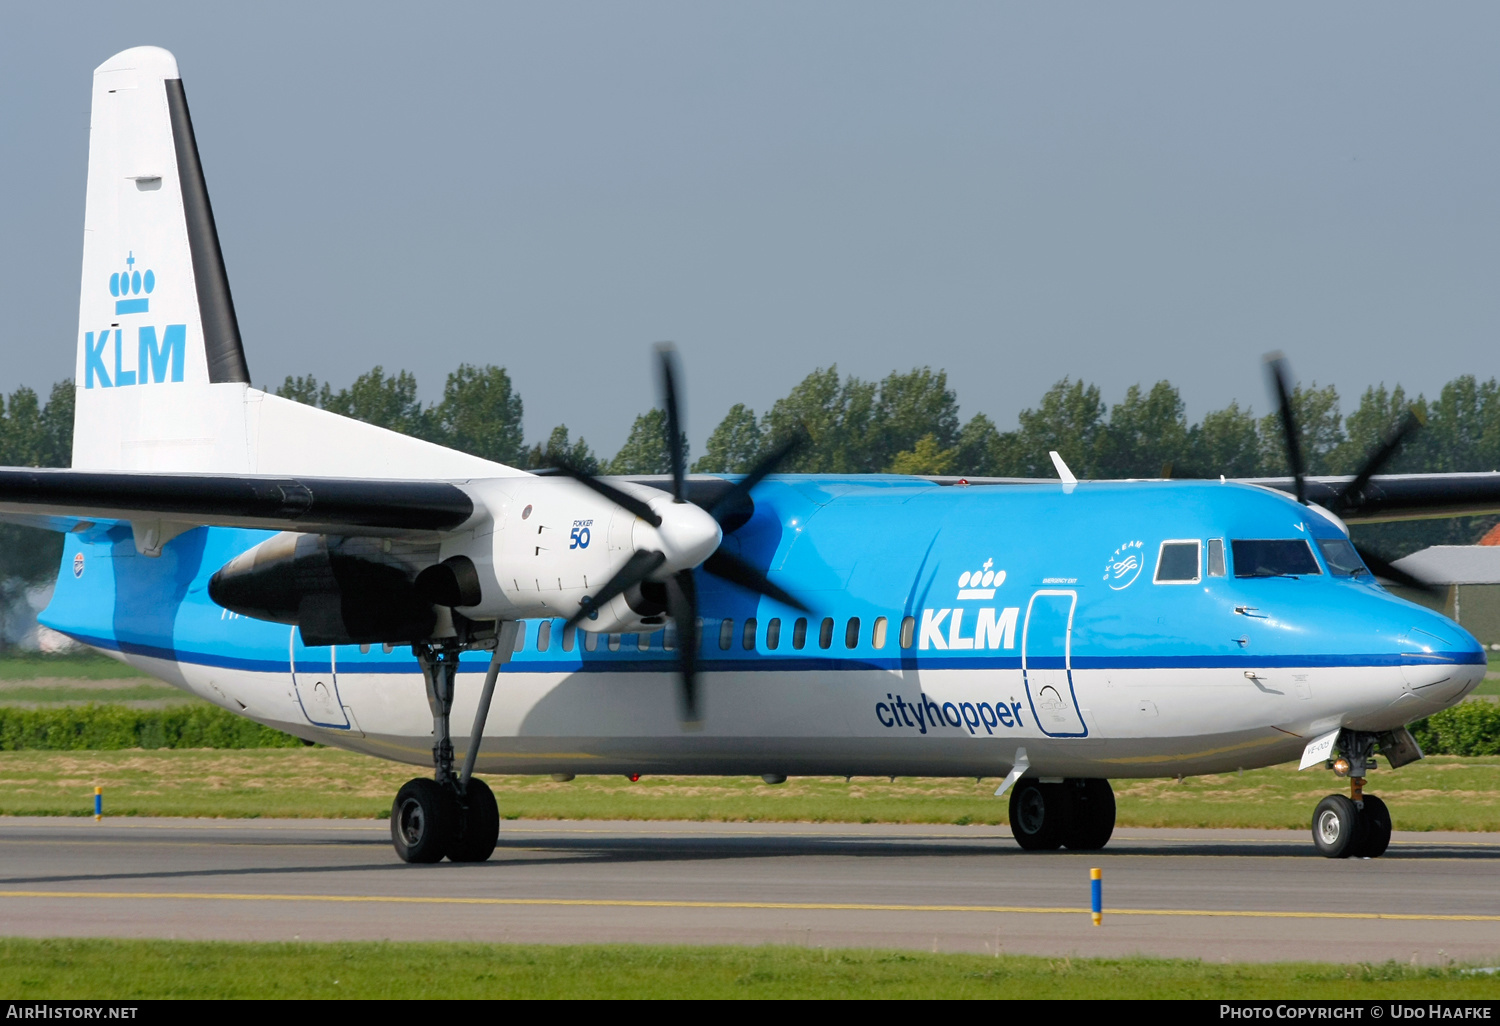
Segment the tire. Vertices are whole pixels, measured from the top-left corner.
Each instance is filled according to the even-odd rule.
[[[451,794],[431,779],[419,778],[410,781],[399,790],[393,803],[391,817],[392,841],[398,856],[407,863],[435,863],[441,860],[449,849],[459,813],[456,801]]]
[[[470,777],[464,804],[448,854],[451,861],[469,863],[485,862],[496,848],[499,828],[499,816],[497,803],[489,786],[477,777]]]
[[[1009,806],[1009,821],[1013,836],[1020,847],[1026,850],[1053,850],[1059,847],[1068,824],[1068,796],[1064,785],[1040,783],[1023,779],[1016,784],[1011,794]]]
[[[1364,842],[1361,850],[1355,854],[1360,857],[1375,858],[1384,854],[1388,847],[1392,831],[1392,822],[1387,806],[1379,797],[1366,794],[1363,798],[1363,818],[1365,826]]]
[[[1312,821],[1312,831],[1314,843],[1319,853],[1329,858],[1346,858],[1359,853],[1364,844],[1366,822],[1352,800],[1344,795],[1334,794],[1324,798],[1315,809]]]
[[[1071,814],[1062,834],[1062,844],[1070,850],[1096,850],[1104,848],[1112,835],[1116,818],[1116,805],[1111,786],[1106,779],[1091,778],[1067,781],[1064,785],[1070,800]]]

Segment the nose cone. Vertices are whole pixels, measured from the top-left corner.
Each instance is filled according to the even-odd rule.
[[[679,503],[668,499],[652,503],[652,508],[663,520],[659,527],[653,528],[644,521],[636,520],[633,542],[638,549],[657,549],[667,557],[661,571],[673,572],[698,566],[718,548],[722,540],[722,533],[718,522],[699,506],[687,502]]]
[[[1442,615],[1426,610],[1414,610],[1410,620],[1413,625],[1398,638],[1402,672],[1410,694],[1432,712],[1457,702],[1483,680],[1487,667],[1487,654],[1483,646],[1462,626]]]

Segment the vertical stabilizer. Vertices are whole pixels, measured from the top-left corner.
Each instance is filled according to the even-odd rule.
[[[236,314],[185,94],[174,56],[164,49],[140,46],[115,55],[94,71],[77,359],[73,466],[78,469],[206,473],[297,474],[358,477],[437,478],[508,475],[519,471],[251,389]]]
[[[119,53],[94,71],[77,362],[74,464],[78,468],[161,470],[246,470],[247,449],[242,406],[248,375],[230,292],[176,59],[162,48],[140,47]]]

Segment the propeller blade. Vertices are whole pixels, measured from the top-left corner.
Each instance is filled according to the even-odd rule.
[[[666,443],[671,459],[671,469],[674,501],[681,503],[685,501],[685,454],[683,450],[680,416],[675,383],[676,375],[675,348],[669,343],[661,343],[656,348],[659,360],[660,386],[666,417]]]
[[[640,583],[665,562],[666,556],[658,551],[636,550],[629,558],[618,573],[593,595],[584,597],[578,610],[567,621],[566,626],[574,626],[590,614],[633,586]]]
[[[697,707],[696,682],[696,666],[699,642],[697,620],[698,613],[695,581],[691,570],[682,570],[670,577],[666,583],[668,609],[676,627],[680,690],[682,701],[682,718],[685,725],[694,726],[700,722]]]
[[[1402,586],[1436,597],[1441,595],[1444,590],[1440,587],[1396,567],[1371,550],[1358,544],[1354,544],[1355,550],[1373,574]]]
[[[661,527],[662,520],[645,502],[599,479],[570,466],[559,464],[555,470],[593,490],[654,527]]]
[[[800,449],[807,442],[807,436],[799,431],[760,460],[748,473],[729,490],[724,493],[708,512],[717,519],[721,519],[723,514],[736,506],[763,480]]]
[[[1288,381],[1287,361],[1280,353],[1272,353],[1265,359],[1278,403],[1278,409],[1283,428],[1285,448],[1295,484],[1295,495],[1299,503],[1306,504],[1305,471],[1300,444],[1300,440],[1292,409]]]
[[[768,579],[763,572],[749,563],[720,548],[701,565],[703,570],[746,589],[805,612],[810,611],[805,604]]]
[[[1410,437],[1422,427],[1422,421],[1416,409],[1409,409],[1394,432],[1389,435],[1382,444],[1368,456],[1352,481],[1341,490],[1335,501],[1335,510],[1346,510],[1359,506],[1362,491],[1372,477],[1376,474],[1391,460]]]

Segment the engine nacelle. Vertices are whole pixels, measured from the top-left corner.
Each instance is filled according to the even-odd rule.
[[[437,558],[437,543],[416,545],[396,539],[350,538],[282,532],[233,559],[211,577],[208,588],[212,601],[234,612],[257,619],[298,625],[305,645],[405,643],[432,637],[439,613],[412,585],[418,569]]]
[[[440,563],[423,572],[416,586],[424,596],[473,620],[570,617],[583,601],[614,577],[637,548],[660,546],[649,524],[577,482],[563,477],[533,477],[490,480],[469,485],[470,493],[489,510],[488,522],[442,543]],[[617,632],[659,627],[665,623],[665,587],[649,581],[610,601],[579,626],[591,632]],[[650,487],[615,483],[655,508],[672,504],[671,496]]]

